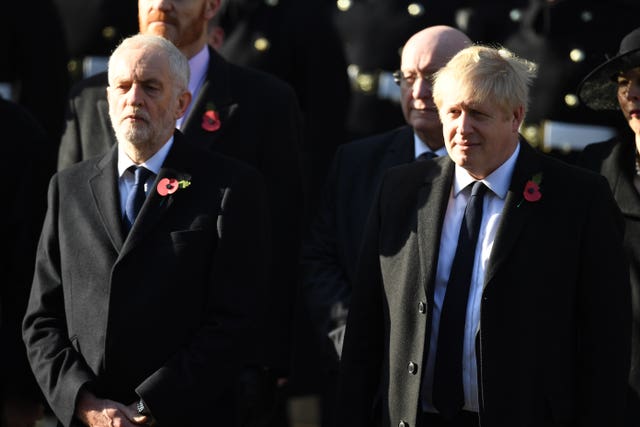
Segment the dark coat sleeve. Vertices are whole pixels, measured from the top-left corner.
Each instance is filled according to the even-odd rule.
[[[58,176],[54,175],[49,185],[48,200],[48,208],[37,252],[34,277],[28,306],[23,324],[23,336],[27,349],[27,354],[33,371],[45,397],[62,423],[66,426],[72,423],[77,395],[83,384],[93,381],[95,376],[76,350],[68,333],[65,315],[65,307],[60,268],[60,251],[57,243],[59,230],[57,218],[59,186]]]

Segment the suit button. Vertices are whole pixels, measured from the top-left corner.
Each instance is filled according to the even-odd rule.
[[[417,365],[413,362],[409,362],[408,367],[408,372],[411,374],[415,375],[417,372]]]
[[[401,420],[398,425],[398,427],[409,427],[409,424],[402,420]]]
[[[426,312],[426,305],[423,301],[419,302],[418,307],[419,312],[423,314]]]

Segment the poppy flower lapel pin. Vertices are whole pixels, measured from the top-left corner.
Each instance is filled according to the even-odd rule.
[[[523,199],[518,203],[517,208],[525,201],[530,202],[538,202],[542,198],[542,194],[540,190],[540,186],[542,181],[543,176],[542,172],[532,175],[531,179],[526,182],[523,192]]]
[[[214,132],[221,128],[221,123],[218,111],[215,109],[215,105],[212,103],[207,103],[205,112],[202,117],[202,121],[201,125],[204,130],[208,132]]]
[[[164,196],[162,197],[175,193],[179,189],[183,189],[191,185],[191,181],[187,180],[179,180],[175,178],[166,178],[166,177],[159,180],[156,188],[159,195]]]

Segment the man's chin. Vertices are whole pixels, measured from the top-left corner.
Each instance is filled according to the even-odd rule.
[[[174,26],[161,22],[155,22],[148,25],[144,34],[150,35],[154,35],[162,37],[167,39],[173,42],[176,37],[176,31]]]
[[[418,130],[423,129],[427,131],[435,129],[440,131],[441,127],[441,123],[437,114],[425,113],[426,114],[414,115],[411,116],[410,124],[413,128]]]

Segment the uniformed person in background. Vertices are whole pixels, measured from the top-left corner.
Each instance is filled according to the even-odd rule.
[[[60,19],[51,0],[37,0],[31,1],[9,0],[2,3],[2,23],[0,27],[0,97],[19,104],[28,110],[42,126],[51,142],[58,141],[62,131],[64,115],[64,109],[69,83],[66,68],[67,53]],[[55,169],[54,155],[52,154],[51,172]],[[51,147],[54,154],[57,146]]]
[[[210,23],[210,31],[224,36],[218,51],[233,64],[255,68],[272,74],[289,83],[296,93],[304,119],[303,163],[306,182],[306,194],[310,194],[309,209],[313,211],[314,195],[322,187],[329,164],[337,146],[346,140],[345,129],[345,119],[348,105],[349,87],[346,64],[341,41],[331,19],[328,8],[321,0],[224,0],[220,11]]]
[[[72,83],[107,70],[107,60],[112,51],[122,39],[138,32],[137,11],[137,2],[133,0],[53,0],[62,20],[65,38],[70,58],[67,66],[70,78]]]
[[[505,42],[505,46],[519,55],[539,64],[539,73],[531,89],[531,104],[520,132],[536,147],[573,163],[582,148],[589,143],[606,139],[617,132],[618,116],[609,112],[596,112],[581,104],[576,93],[576,88],[581,79],[592,69],[606,59],[607,49],[612,46],[633,28],[637,26],[640,6],[636,0],[611,0],[604,2],[600,0],[530,0],[524,11],[518,31]]]
[[[466,0],[464,6],[456,11],[455,21],[458,28],[478,43],[489,44],[501,44],[519,28],[523,15],[524,10],[528,4],[528,0]]]

